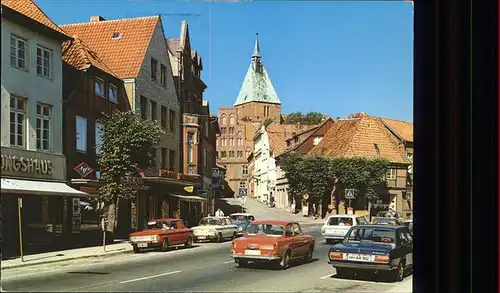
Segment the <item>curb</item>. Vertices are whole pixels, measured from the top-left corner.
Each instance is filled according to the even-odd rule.
[[[63,259],[56,259],[35,263],[26,262],[18,264],[13,265],[9,265],[5,267],[1,266],[1,271],[17,268],[24,267],[40,265],[46,264],[57,263],[61,263],[74,260],[89,258],[102,258],[110,256],[114,256],[124,254],[128,254],[133,252],[133,250],[131,249],[125,249],[127,250],[105,253],[107,254],[88,255],[78,256],[65,258]]]

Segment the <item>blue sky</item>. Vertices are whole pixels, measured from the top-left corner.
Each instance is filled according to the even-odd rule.
[[[170,1],[160,0],[36,0],[37,4],[58,24],[64,24],[88,21],[91,15],[100,15],[107,19],[123,18],[161,14],[167,37],[179,37],[181,20],[187,20],[189,24],[192,47],[201,54],[204,64],[203,79],[208,86],[204,98],[209,100],[212,112],[217,113],[218,107],[231,107],[235,101],[249,64],[255,41],[255,33],[258,32],[263,60],[281,101],[283,113],[319,111],[334,117],[341,117],[357,112],[413,122],[413,12],[411,4],[400,1],[375,2],[369,1],[352,2],[260,1],[238,3]]]

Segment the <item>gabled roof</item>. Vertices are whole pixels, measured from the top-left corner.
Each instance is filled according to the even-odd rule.
[[[329,117],[319,124],[317,125],[311,125],[312,127],[294,135],[287,138],[286,140],[288,141],[294,138],[295,137],[299,137],[300,139],[299,143],[287,148],[285,151],[286,152],[294,151],[295,150],[302,145],[312,136],[324,125],[328,122],[333,121],[333,119]]]
[[[378,158],[384,158],[394,163],[410,164],[404,153],[403,147],[396,138],[388,130],[383,123],[381,118],[362,114],[352,118],[338,120],[332,125],[320,143],[309,152],[310,155],[321,155],[331,157],[355,157]]]
[[[57,32],[67,36],[67,34],[46,15],[33,0],[1,0],[1,4],[43,25]]]
[[[413,142],[413,138],[414,130],[413,125],[412,123],[396,120],[386,118],[382,118],[382,120],[386,126],[387,127],[388,127],[391,132],[395,132],[395,135],[399,136],[402,140],[404,140],[408,142]]]
[[[298,133],[316,126],[312,125],[302,125],[284,124],[280,124],[272,123],[266,127],[266,130],[269,142],[269,147],[271,151],[275,157],[280,155],[285,151],[287,147],[286,143],[286,139],[294,134]]]
[[[87,46],[79,38],[75,37],[73,40],[67,41],[62,44],[62,49],[63,55],[62,57],[63,61],[70,65],[79,70],[84,70],[90,66],[93,66],[109,74],[118,78],[113,72],[101,59],[97,53],[92,50]]]
[[[88,47],[99,54],[101,58],[113,72],[123,79],[137,77],[142,66],[146,52],[153,35],[154,31],[161,20],[160,16],[156,16],[111,20],[104,20],[84,23],[61,25],[62,29],[72,35],[74,35],[83,40]],[[116,38],[112,38],[115,34]]]
[[[261,61],[260,49],[257,37],[255,45],[254,52],[252,55],[252,61],[248,69],[244,80],[234,105],[235,106],[251,102],[259,102],[266,103],[281,104],[267,71]]]

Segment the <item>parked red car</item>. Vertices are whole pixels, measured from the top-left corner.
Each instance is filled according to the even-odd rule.
[[[193,242],[193,231],[185,226],[182,220],[166,218],[167,219],[157,219],[149,221],[145,226],[143,230],[132,233],[129,236],[129,240],[136,254],[143,249],[152,248],[161,249],[161,251],[167,251],[170,247],[182,245],[187,248],[191,247]]]

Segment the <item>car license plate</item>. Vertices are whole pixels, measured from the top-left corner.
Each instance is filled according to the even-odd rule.
[[[371,255],[353,254],[346,254],[345,257],[346,260],[354,261],[371,262],[372,258]]]
[[[148,244],[146,243],[138,243],[137,246],[141,248],[147,248],[148,246]]]
[[[259,256],[261,255],[261,251],[259,250],[245,250],[245,255]]]
[[[207,236],[198,236],[198,239],[202,239],[202,240],[207,238],[205,237]]]

